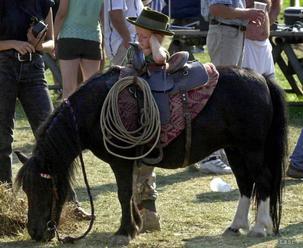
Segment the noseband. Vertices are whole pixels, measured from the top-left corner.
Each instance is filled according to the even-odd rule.
[[[56,235],[58,240],[59,241],[63,243],[72,243],[85,237],[90,231],[93,225],[94,221],[94,206],[92,197],[89,184],[87,178],[83,159],[81,146],[79,134],[79,130],[74,110],[73,109],[69,100],[65,100],[63,104],[69,108],[72,116],[72,118],[74,125],[75,130],[77,134],[77,146],[78,144],[80,162],[85,184],[86,184],[87,194],[88,192],[91,208],[91,213],[92,219],[91,217],[90,223],[86,231],[81,236],[77,237],[73,237],[69,236],[63,238],[60,238],[57,228],[56,217],[57,212],[56,209],[59,198],[56,180],[58,180],[53,176],[49,174],[44,173],[40,173],[40,177],[47,180],[51,180],[52,184],[52,196],[53,194],[52,200],[51,215],[51,219],[47,222],[46,226],[48,232],[55,232]]]

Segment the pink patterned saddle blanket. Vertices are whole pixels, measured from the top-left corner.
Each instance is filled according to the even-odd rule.
[[[219,75],[214,65],[209,63],[203,65],[208,76],[207,82],[201,82],[201,84],[187,91],[188,99],[188,107],[192,120],[202,111],[212,94],[217,84]],[[181,98],[181,93],[174,91],[171,95],[168,91],[170,117],[168,121],[161,125],[160,144],[164,147],[168,145],[172,141],[183,131],[185,127],[185,123],[182,99]],[[138,110],[137,101],[130,92],[129,90],[124,90],[118,95],[119,111],[123,124],[128,131],[136,130],[138,127],[138,121],[139,115]]]

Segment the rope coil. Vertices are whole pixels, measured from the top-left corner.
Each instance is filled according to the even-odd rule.
[[[103,136],[103,142],[106,149],[109,153],[117,157],[130,160],[137,160],[146,157],[156,146],[160,138],[161,127],[159,110],[157,105],[151,92],[151,90],[148,84],[144,79],[132,76],[129,76],[121,79],[115,83],[113,87],[110,90],[102,106],[100,117],[100,125]],[[133,84],[139,87],[143,95],[143,110],[140,116],[140,121],[138,129],[132,131],[128,131],[123,124],[119,111],[119,106],[118,101],[120,92]],[[150,143],[152,144],[151,148],[144,154],[137,156],[125,156],[111,150],[108,145],[110,145],[116,148],[124,150],[131,149],[137,146],[144,145]],[[126,145],[119,145],[120,142]],[[112,141],[114,137],[115,142]]]

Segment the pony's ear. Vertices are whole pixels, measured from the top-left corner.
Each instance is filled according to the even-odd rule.
[[[14,151],[14,153],[15,153],[22,164],[26,163],[28,160],[28,159],[22,152],[18,151]]]

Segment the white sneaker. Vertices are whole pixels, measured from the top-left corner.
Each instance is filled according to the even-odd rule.
[[[208,157],[207,159],[200,161],[194,164],[193,167],[201,172],[208,174],[231,174],[232,172],[231,168],[223,162],[220,158],[216,157]]]

